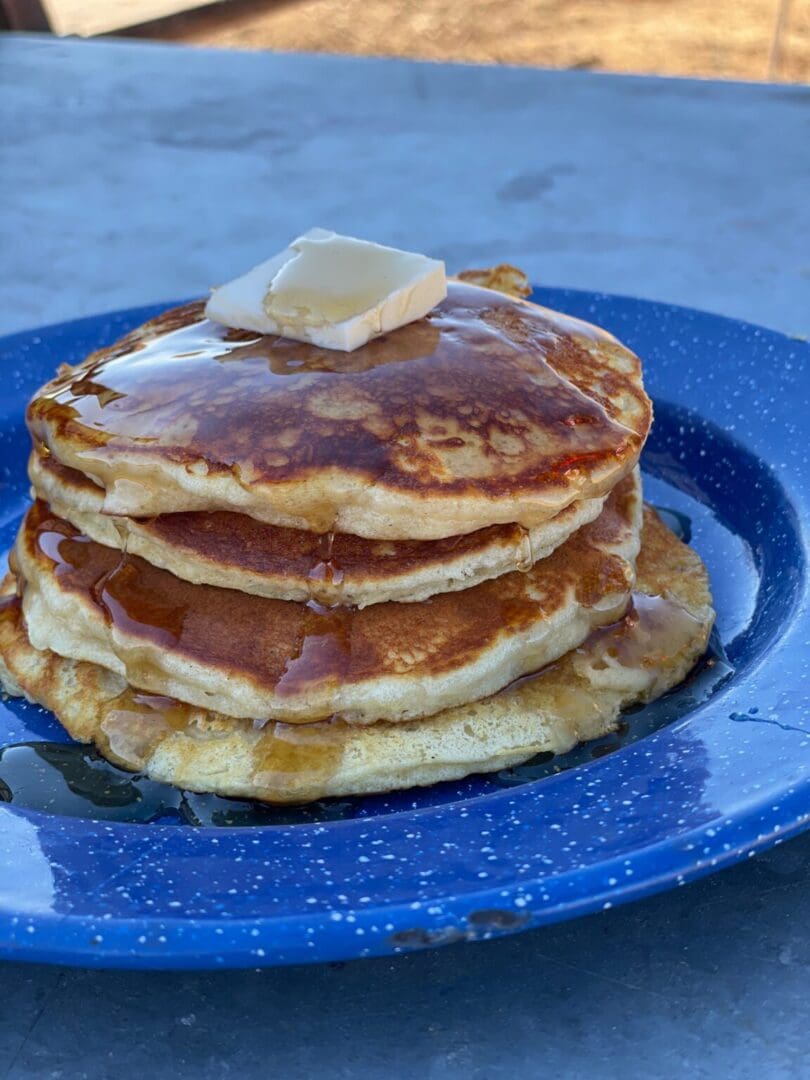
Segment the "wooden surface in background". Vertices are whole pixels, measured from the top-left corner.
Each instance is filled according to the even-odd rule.
[[[8,17],[11,27],[15,29],[37,30],[49,28],[58,35],[92,36],[167,17],[212,3],[214,0],[113,0],[10,0],[2,0],[2,6]]]

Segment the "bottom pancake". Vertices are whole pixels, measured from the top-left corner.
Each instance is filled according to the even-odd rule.
[[[105,757],[124,767],[185,789],[277,803],[301,803],[324,797],[372,793],[424,785],[515,765],[543,752],[564,753],[578,742],[598,737],[615,728],[622,709],[658,697],[683,680],[706,647],[714,618],[706,570],[696,553],[679,541],[651,511],[646,509],[633,611],[618,624],[596,631],[585,644],[539,674],[489,698],[415,721],[355,726],[337,720],[296,726],[270,722],[262,726],[131,689],[121,677],[92,663],[68,660],[29,645],[11,575],[2,586],[8,599],[0,602],[0,681],[10,695],[21,695],[52,710],[75,740],[94,743]]]

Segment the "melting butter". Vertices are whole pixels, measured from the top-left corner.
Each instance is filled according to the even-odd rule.
[[[284,251],[214,291],[206,306],[206,317],[230,327],[281,336],[341,351],[353,351],[373,338],[421,318],[448,295],[444,264],[438,260],[315,228],[294,240]]]

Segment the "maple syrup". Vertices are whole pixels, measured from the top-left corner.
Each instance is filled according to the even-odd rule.
[[[304,618],[300,623],[295,651],[287,661],[275,688],[277,693],[283,696],[296,694],[313,681],[327,681],[330,686],[338,686],[349,673],[352,657],[352,619],[356,609],[345,607],[327,607],[311,600],[305,606]]]
[[[309,580],[320,581],[329,586],[340,586],[344,580],[344,570],[338,562],[334,552],[336,533],[331,530],[317,538],[317,560],[311,568],[308,574]]]

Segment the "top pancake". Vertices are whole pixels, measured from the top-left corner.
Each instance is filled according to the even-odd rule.
[[[204,319],[202,302],[169,311],[45,385],[29,405],[28,422],[33,438],[62,463],[85,473],[105,489],[103,513],[135,517],[194,510],[235,510],[271,524],[323,533],[334,531],[381,539],[439,539],[510,521],[531,528],[557,515],[572,502],[604,495],[635,465],[651,422],[651,405],[643,390],[639,360],[605,331],[529,303],[469,284],[450,282],[448,298],[427,316],[347,354],[292,341],[231,330]]]

